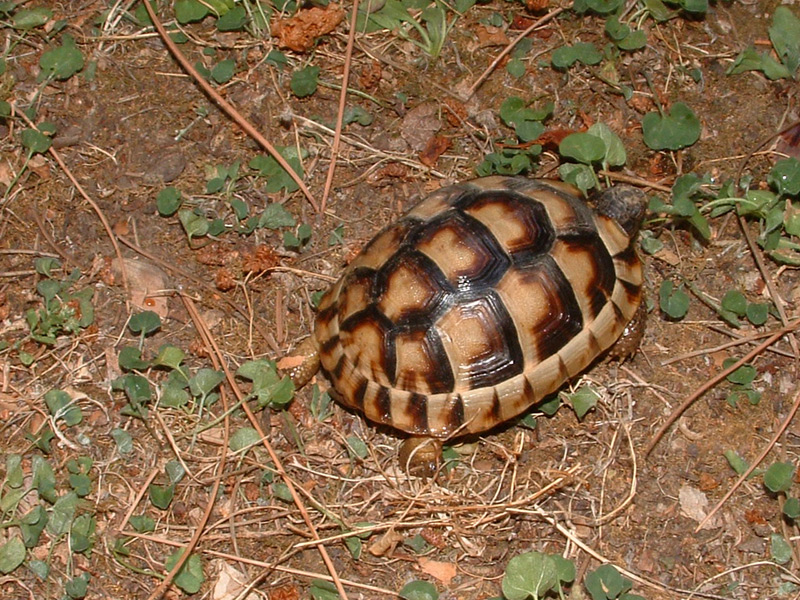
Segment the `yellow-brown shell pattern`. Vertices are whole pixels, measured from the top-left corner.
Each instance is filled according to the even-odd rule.
[[[322,299],[315,329],[322,367],[331,380],[339,400],[372,420],[415,435],[443,438],[484,431],[518,415],[583,370],[618,339],[640,304],[643,273],[630,236],[615,220],[592,210],[573,187],[558,182],[505,177],[489,177],[437,190],[380,233],[361,252]]]

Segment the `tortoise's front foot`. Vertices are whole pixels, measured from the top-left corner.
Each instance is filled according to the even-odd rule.
[[[439,440],[428,437],[410,437],[402,442],[399,452],[399,459],[401,467],[410,475],[421,477],[426,479],[433,476],[437,471],[442,459],[442,444]]]

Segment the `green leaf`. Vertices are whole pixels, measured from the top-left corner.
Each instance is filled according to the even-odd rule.
[[[334,583],[319,579],[312,580],[309,592],[313,600],[340,600],[340,597]]]
[[[154,484],[150,484],[148,491],[148,495],[150,500],[153,505],[162,510],[166,510],[169,506],[174,496],[174,485],[162,486]]]
[[[348,450],[352,455],[361,459],[366,459],[369,453],[366,443],[362,439],[355,435],[349,435],[346,439]]]
[[[593,600],[613,600],[617,598],[632,587],[632,583],[623,577],[613,565],[607,564],[599,567],[594,571],[586,575],[584,583]]]
[[[772,560],[779,564],[787,564],[792,558],[792,550],[791,546],[782,535],[773,532],[770,537],[770,551]]]
[[[141,359],[141,352],[138,347],[126,346],[121,349],[118,357],[118,361],[121,368],[126,371],[137,370],[144,370],[151,366],[149,362]]]
[[[210,9],[198,0],[177,0],[174,6],[175,16],[180,24],[185,24],[202,20],[210,13]]]
[[[12,572],[22,564],[26,556],[26,549],[24,543],[18,536],[14,536],[0,547],[0,572],[7,575]]]
[[[284,205],[276,203],[270,203],[264,210],[260,218],[259,226],[274,230],[283,227],[293,227],[296,223],[294,216],[286,209]]]
[[[151,532],[155,530],[156,523],[154,519],[146,515],[133,515],[129,521],[134,530],[140,533],[144,533]]]
[[[28,149],[32,153],[44,153],[48,151],[52,143],[50,138],[39,131],[35,129],[24,129],[21,134],[21,141],[24,147]]]
[[[6,471],[5,484],[12,488],[20,488],[24,482],[24,473],[21,466],[22,460],[21,455],[8,453],[6,457]]]
[[[36,272],[49,278],[53,277],[52,270],[61,268],[61,264],[59,260],[54,258],[46,257],[44,258],[37,258],[34,264]]]
[[[172,484],[177,484],[182,480],[186,473],[184,468],[182,464],[178,460],[174,459],[167,462],[165,466],[165,471],[169,478]]]
[[[192,553],[182,566],[173,582],[186,593],[191,594],[197,593],[205,580],[203,569],[202,561],[199,555]],[[165,569],[171,572],[185,551],[181,548],[167,558],[165,562]]]
[[[56,420],[63,419],[67,426],[74,426],[78,424],[82,421],[82,413],[80,407],[74,402],[67,392],[55,389],[47,392],[44,397],[47,406],[50,413]]]
[[[90,478],[87,474],[81,473],[70,474],[68,479],[71,487],[79,497],[85,497],[92,491],[92,483]]]
[[[790,71],[782,64],[778,62],[768,53],[759,54],[754,47],[750,46],[741,52],[732,65],[725,73],[729,75],[737,74],[748,71],[761,71],[768,79],[773,80],[792,77]]]
[[[32,474],[33,472],[32,487],[47,501],[54,504],[58,498],[55,489],[56,481],[54,469],[47,460],[40,456],[34,455],[32,459]]]
[[[744,295],[740,292],[736,290],[731,290],[726,293],[721,302],[722,308],[732,312],[739,316],[744,316],[747,308],[747,301]]]
[[[689,296],[679,288],[674,286],[673,282],[669,280],[664,280],[659,289],[659,298],[661,310],[673,319],[680,319],[684,317],[688,311],[689,305]]]
[[[562,180],[575,186],[581,190],[585,194],[593,187],[597,186],[598,182],[597,178],[593,170],[590,166],[583,164],[566,163],[559,166],[559,174]]]
[[[231,435],[229,441],[229,447],[234,452],[238,452],[246,448],[259,443],[261,438],[257,431],[253,428],[249,427],[242,427]]]
[[[188,209],[180,209],[178,212],[179,219],[186,233],[190,240],[195,237],[202,237],[208,234],[210,225],[209,220],[203,216],[197,214],[193,211]]]
[[[757,370],[751,364],[744,364],[726,377],[726,379],[732,383],[745,386],[750,386],[757,375]],[[723,361],[723,368],[727,368],[737,361],[731,357]]]
[[[211,71],[211,77],[216,83],[221,84],[226,83],[232,79],[235,72],[235,61],[231,59],[228,59],[221,61],[214,66]]]
[[[133,333],[145,335],[145,336],[156,331],[161,327],[161,323],[159,315],[152,311],[143,311],[132,316],[128,323],[128,327]]]
[[[168,345],[164,345],[159,349],[159,353],[153,360],[153,364],[155,365],[168,367],[174,369],[180,369],[182,361],[185,357],[185,352],[176,346]]]
[[[556,589],[559,584],[559,578],[557,565],[551,556],[538,552],[529,552],[514,557],[508,562],[502,582],[502,591],[506,600],[527,600],[531,597],[536,598],[541,598],[549,592]]]
[[[642,126],[644,141],[651,148],[655,150],[677,150],[694,144],[699,138],[701,129],[699,121],[693,112],[686,104],[678,102],[673,105],[668,115],[664,116],[657,112],[649,113],[642,119]]]
[[[784,504],[783,510],[783,514],[788,518],[794,520],[798,519],[800,516],[800,500],[795,497],[788,497]]]
[[[57,537],[65,534],[69,531],[75,516],[79,500],[77,495],[73,492],[68,492],[57,499],[53,506],[46,528],[49,534]]]
[[[345,124],[357,123],[363,126],[369,126],[373,121],[373,116],[363,108],[359,106],[346,107],[343,119]]]
[[[94,536],[96,528],[96,520],[90,513],[86,513],[77,516],[73,522],[70,532],[70,551],[77,553],[86,553],[92,549],[94,545]]]
[[[602,15],[616,12],[624,3],[624,0],[586,0],[586,4],[588,8],[597,13]]]
[[[88,573],[85,573],[73,578],[66,582],[64,589],[69,598],[76,600],[81,600],[88,594],[88,585],[90,577]]]
[[[207,368],[202,368],[197,373],[189,382],[190,390],[193,396],[203,396],[207,395],[219,386],[226,377],[223,372]]]
[[[158,194],[156,200],[156,206],[158,211],[161,216],[171,216],[179,209],[182,203],[182,199],[180,191],[176,188],[171,186],[161,190]]]
[[[115,428],[111,430],[110,434],[117,447],[117,451],[122,455],[130,454],[133,450],[133,440],[131,435],[126,430],[118,428]]]
[[[765,303],[748,303],[746,310],[746,317],[753,325],[758,326],[762,325],[768,321],[770,304]]]
[[[788,491],[791,487],[793,480],[795,469],[792,464],[783,462],[778,462],[771,465],[764,474],[764,482],[766,487],[774,493],[784,492]]]
[[[678,0],[678,4],[687,12],[694,13],[699,15],[703,15],[707,12],[708,8],[708,0]]]
[[[440,597],[434,585],[429,582],[417,580],[410,582],[403,587],[398,594],[403,600],[436,600]]]
[[[248,18],[245,7],[237,4],[231,9],[217,20],[216,26],[219,31],[238,31],[244,28]]]
[[[661,0],[645,0],[645,6],[647,10],[657,22],[664,22],[676,16],[676,12],[669,10]]]
[[[190,400],[190,393],[185,389],[189,386],[187,382],[183,377],[174,370],[168,378],[166,382],[162,385],[161,392],[160,405],[172,408],[180,408],[186,405]]]
[[[37,7],[28,9],[22,9],[14,12],[11,20],[12,26],[16,29],[24,29],[22,30],[32,29],[46,24],[53,16],[53,11],[48,8],[42,7]]]
[[[320,68],[312,65],[294,72],[291,79],[290,86],[293,94],[299,98],[303,98],[311,95],[315,93],[317,88]]]
[[[624,146],[620,138],[604,123],[598,122],[591,126],[587,131],[588,134],[595,136],[601,139],[606,147],[602,161],[605,167],[623,166],[626,162],[627,158]]]
[[[249,167],[258,171],[259,176],[267,178],[266,192],[270,193],[275,193],[284,188],[288,194],[298,190],[299,186],[272,156],[257,156],[249,162]],[[304,172],[298,154],[297,148],[293,146],[287,147],[276,147],[276,149],[287,162],[294,172],[302,179]],[[302,150],[301,154],[303,158],[307,155],[307,151]]]
[[[561,69],[566,69],[572,66],[576,62],[580,62],[586,65],[595,65],[601,62],[603,56],[592,43],[588,43],[579,42],[571,46],[563,46],[553,51],[551,60],[554,68]]]
[[[587,412],[595,407],[601,395],[589,385],[583,385],[571,394],[566,394],[566,397],[576,414],[579,420],[583,419]]]
[[[506,65],[506,69],[509,74],[513,77],[517,79],[521,78],[526,72],[526,67],[524,62],[518,58],[512,58]]]
[[[38,545],[40,536],[47,524],[49,519],[48,513],[42,505],[37,505],[22,517],[19,524],[25,546],[32,549]]]
[[[769,29],[769,36],[777,55],[790,74],[794,75],[800,65],[800,20],[788,6],[780,5],[775,8],[772,24]]]
[[[63,42],[61,46],[47,51],[43,53],[39,61],[39,65],[41,69],[38,79],[41,81],[52,78],[58,80],[64,80],[68,79],[81,70],[84,64],[84,59],[82,54],[76,46],[73,38],[66,33],[63,37]]]
[[[768,182],[777,190],[779,195],[784,196],[795,196],[800,195],[800,162],[797,158],[790,157],[777,162],[768,175]]]
[[[604,141],[599,137],[586,133],[573,133],[564,138],[559,145],[559,153],[563,156],[577,161],[584,164],[590,165],[595,162],[599,161],[605,156],[606,148]]]

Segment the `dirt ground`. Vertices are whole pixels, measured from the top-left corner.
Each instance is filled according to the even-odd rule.
[[[757,186],[780,156],[764,140],[798,117],[798,82],[752,73],[725,75],[737,54],[752,42],[765,52],[775,2],[717,2],[703,16],[641,21],[649,41],[644,49],[559,72],[549,65],[553,49],[579,40],[605,46],[604,19],[566,11],[532,34],[523,77],[511,77],[502,62],[468,100],[463,95],[518,32],[554,7],[532,14],[523,4],[491,0],[471,8],[449,34],[436,60],[387,30],[357,35],[350,70],[349,108],[360,107],[373,120],[345,125],[327,207],[318,215],[301,192],[271,191],[247,164],[263,151],[188,78],[153,31],[120,14],[132,3],[55,3],[47,25],[27,30],[2,26],[6,66],[0,98],[56,127],[52,145],[98,209],[84,199],[51,154],[35,154],[27,164],[20,117],[0,120],[0,355],[1,545],[19,533],[13,523],[37,504],[54,511],[35,491],[12,503],[10,457],[19,456],[26,483],[42,458],[54,468],[57,496],[70,492],[71,459],[90,457],[90,489],[75,510],[95,518],[91,551],[76,551],[72,532],[47,527],[20,567],[0,577],[2,598],[62,598],[68,581],[89,574],[87,598],[148,598],[169,570],[164,561],[198,533],[203,597],[234,598],[245,581],[253,598],[335,598],[312,581],[338,573],[349,598],[392,598],[411,580],[431,581],[444,599],[498,598],[508,560],[532,550],[565,556],[576,563],[577,581],[564,592],[571,598],[586,598],[584,575],[608,561],[633,580],[632,592],[646,598],[798,598],[799,530],[781,516],[781,501],[755,476],[737,489],[703,530],[695,531],[701,519],[731,488],[738,477],[723,453],[733,450],[748,462],[756,458],[788,415],[797,392],[796,361],[785,338],[754,359],[759,404],[726,402],[733,384],[720,382],[694,402],[647,457],[643,453],[657,430],[689,394],[753,347],[754,334],[778,330],[779,319],[735,330],[704,302],[738,289],[752,301],[769,302],[770,295],[735,217],[711,219],[711,240],[703,242],[686,227],[652,214],[644,227],[664,248],[645,258],[650,315],[640,351],[624,365],[602,360],[571,386],[589,383],[602,394],[597,406],[580,421],[568,407],[537,421],[534,429],[512,423],[455,449],[456,465],[433,481],[407,476],[397,464],[399,437],[334,404],[320,414],[308,385],[285,410],[262,410],[256,415],[331,560],[328,567],[272,458],[262,446],[219,460],[228,436],[251,424],[239,407],[223,422],[223,402],[171,407],[149,400],[146,420],[130,415],[129,397],[110,384],[123,374],[119,349],[140,343],[126,323],[143,306],[162,314],[161,328],[144,339],[142,355],[152,359],[165,343],[183,349],[190,372],[214,367],[197,325],[205,321],[231,371],[252,358],[280,359],[309,335],[313,324],[312,295],[324,289],[367,240],[431,189],[475,176],[475,167],[513,131],[500,121],[499,107],[510,95],[555,107],[545,129],[555,135],[603,122],[620,135],[628,152],[626,165],[617,171],[659,196],[683,173],[710,174],[712,187],[732,178],[746,153],[759,149],[744,169]],[[212,17],[182,27],[189,40],[180,46],[192,64],[235,60],[235,75],[217,90],[275,146],[303,148],[304,182],[319,202],[330,162],[347,38],[347,18],[306,52],[282,50],[287,66],[266,60],[277,39],[239,31],[219,32]],[[177,216],[159,215],[155,198],[168,185],[180,190],[187,206],[232,225],[235,198],[259,216],[267,205],[282,204],[296,225],[189,239]],[[32,340],[25,313],[42,309],[41,281],[65,279],[78,268],[72,290],[92,289],[93,318],[88,326],[58,333],[54,344]],[[653,94],[662,105],[685,102],[697,113],[703,127],[699,142],[679,152],[656,152],[644,146],[639,123],[654,107]],[[72,35],[86,63],[80,73],[44,86],[38,78],[42,53],[60,43],[64,32]],[[798,314],[798,272],[760,256],[791,321]],[[658,287],[667,279],[695,287],[687,317],[669,320],[658,308]],[[798,463],[800,423],[795,419],[765,461]],[[81,421],[69,426],[46,404],[45,393],[64,389],[81,410]],[[167,464],[178,460],[186,472],[165,510],[153,503],[150,485],[169,486]],[[293,71],[318,66],[320,86],[301,99],[290,88]],[[531,174],[555,178],[560,156],[547,144]],[[240,169],[229,190],[208,192],[208,179],[238,161]],[[773,559],[776,534],[794,546],[794,557],[779,566]],[[311,238],[299,250],[284,243],[286,231],[301,237],[300,223],[311,225]],[[629,102],[604,81],[613,76],[634,90]],[[168,368],[141,370],[154,387],[165,381]],[[34,262],[48,256],[59,260],[49,279]],[[430,158],[424,148],[437,135],[448,145]],[[368,524],[359,541],[343,539],[357,524]],[[133,448],[121,452],[118,431],[129,433]],[[161,20],[172,23],[175,7],[161,5]],[[128,261],[126,294],[117,252]],[[151,529],[134,526],[143,515],[154,520]],[[120,241],[116,251],[100,214]],[[41,437],[51,428],[49,451]],[[169,598],[185,593],[170,585]],[[236,400],[225,383],[228,406]]]

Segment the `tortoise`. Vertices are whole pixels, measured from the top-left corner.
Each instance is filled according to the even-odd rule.
[[[372,239],[321,299],[306,361],[292,376],[299,387],[321,366],[333,385],[333,397],[373,421],[407,433],[415,440],[443,440],[484,432],[515,417],[583,371],[622,336],[629,340],[618,354],[624,358],[641,339],[642,266],[633,244],[647,208],[643,192],[629,186],[615,186],[595,195],[588,205],[575,187],[553,180],[492,176],[444,187],[432,193]],[[409,456],[413,443],[401,455]]]

